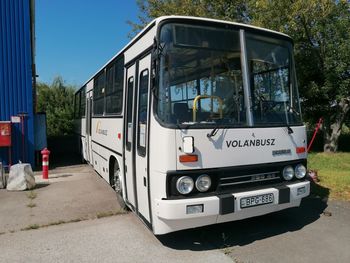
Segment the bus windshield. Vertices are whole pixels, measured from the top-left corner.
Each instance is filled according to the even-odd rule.
[[[162,26],[160,33],[160,67],[157,112],[158,117],[163,123],[173,125],[193,125],[239,127],[256,126],[279,126],[301,123],[298,95],[295,83],[294,71],[291,58],[292,46],[289,42],[246,32],[246,54],[241,53],[240,37],[239,30],[169,23]],[[248,72],[249,86],[246,92],[243,85],[242,66],[242,55],[246,56]],[[247,123],[247,109],[253,117],[253,123]],[[245,106],[245,96],[249,97],[251,102],[251,108]]]

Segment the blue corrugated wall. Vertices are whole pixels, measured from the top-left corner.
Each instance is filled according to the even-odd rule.
[[[12,135],[12,163],[16,163],[20,160],[23,162],[29,162],[34,166],[34,133],[33,98],[32,75],[31,29],[30,12],[30,0],[0,0],[0,121],[11,121],[11,116],[15,116],[22,112],[29,114],[25,119],[24,126],[25,143],[24,144],[24,154],[23,156],[22,128],[21,124],[14,124],[12,127],[13,130]],[[0,159],[7,164],[8,162],[8,150],[0,147]]]

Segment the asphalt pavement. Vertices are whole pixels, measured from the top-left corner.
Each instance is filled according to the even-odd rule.
[[[218,249],[232,258],[233,262],[246,263],[244,262],[256,263],[305,262],[309,263],[350,262],[350,202],[330,201],[326,203],[319,198],[311,197],[303,200],[300,208],[294,208],[258,217],[222,224],[204,227],[187,231],[181,231],[168,236],[160,237],[163,245],[176,249],[185,250],[189,249],[205,251]]]
[[[128,214],[99,219],[89,220],[76,223],[72,223],[35,230],[12,233],[0,236],[0,262],[101,262],[116,262],[120,263],[129,262],[136,263],[140,262],[151,263],[165,262],[174,263],[190,263],[233,262],[230,258],[218,250],[199,251],[181,250],[173,249],[163,245],[133,214]]]
[[[74,165],[54,169],[48,182],[41,181],[37,174],[38,186],[34,191],[37,195],[33,200],[28,197],[28,192],[9,192],[0,189],[0,262],[192,262],[240,262],[264,263],[283,262],[350,262],[350,202],[324,201],[315,197],[304,199],[300,208],[294,208],[263,216],[239,221],[181,231],[161,236],[154,236],[132,212],[97,219],[101,215],[109,215],[108,211],[118,211],[119,208],[115,194],[108,184],[87,165]],[[23,231],[26,226],[35,224],[40,228]],[[35,203],[35,207],[28,207],[29,202]],[[71,223],[77,219],[83,221]]]
[[[50,170],[49,180],[43,180],[40,172],[35,172],[36,187],[31,191],[8,191],[5,189],[0,189],[0,233],[18,231],[21,229],[37,225],[48,225],[60,222],[75,221],[95,218],[99,216],[120,211],[120,207],[116,200],[116,194],[106,181],[96,174],[89,165],[76,165],[62,166]]]

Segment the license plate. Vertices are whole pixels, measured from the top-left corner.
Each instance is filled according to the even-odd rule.
[[[267,194],[259,195],[256,196],[246,197],[240,199],[240,204],[241,208],[245,208],[262,205],[272,203],[274,202],[274,195],[271,193]]]

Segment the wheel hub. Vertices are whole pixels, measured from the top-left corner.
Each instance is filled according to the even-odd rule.
[[[120,173],[119,169],[115,171],[114,174],[114,187],[113,187],[118,194],[121,194],[122,193],[121,184],[120,177]]]

